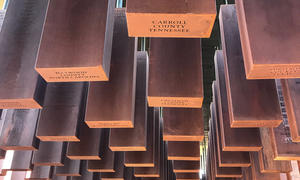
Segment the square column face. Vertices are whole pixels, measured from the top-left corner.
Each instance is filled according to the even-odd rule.
[[[300,46],[300,21],[296,19],[300,16],[299,6],[300,8],[300,1],[296,0],[281,0],[271,1],[249,0],[240,0],[236,2],[237,14],[239,27],[244,60],[247,79],[275,79],[298,78],[300,77],[300,54],[299,50]]]
[[[140,37],[170,37],[193,38],[209,38],[213,27],[216,15],[216,5],[214,0],[178,0],[174,1],[164,0],[147,0],[143,1],[139,0],[128,0],[127,5],[127,10],[126,12],[129,36]]]

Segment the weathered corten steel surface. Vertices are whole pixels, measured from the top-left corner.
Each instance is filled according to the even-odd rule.
[[[132,180],[139,179],[135,177],[134,174],[135,169],[133,168],[125,168],[124,177],[125,180],[129,179],[127,180]]]
[[[288,122],[290,126],[290,130],[291,136],[293,142],[300,142],[300,93],[300,80],[298,79],[285,79],[287,80],[282,79],[281,82],[282,88],[282,92],[284,99]]]
[[[137,38],[128,38],[126,24],[125,9],[115,9],[114,34],[112,52],[110,79],[108,82],[92,82],[90,83],[88,99],[86,116],[85,120],[90,128],[132,128],[134,124],[135,91],[136,73],[136,60],[137,42]]]
[[[38,180],[36,179],[43,180],[48,180],[52,179],[53,171],[54,171],[54,167],[48,166],[34,166],[32,170],[29,178],[25,178],[25,180]]]
[[[211,142],[209,140],[208,149],[207,158],[210,163],[207,163],[210,165],[211,171],[211,177],[214,179],[220,178],[220,175],[225,175],[223,174],[225,173],[221,174],[220,169],[218,173],[217,170],[219,167],[217,165],[213,156],[214,156],[214,152],[213,151]],[[210,138],[210,133],[209,136]],[[225,177],[228,178],[230,177]],[[224,178],[223,176],[222,178]]]
[[[82,164],[80,160],[71,160],[65,156],[64,162],[64,166],[59,166],[55,168],[55,175],[58,176],[81,176],[81,174]]]
[[[36,136],[42,141],[79,141],[79,130],[80,124],[84,122],[84,118],[88,87],[88,82],[75,82],[63,83],[59,82],[57,83],[48,83],[45,97],[43,110],[41,112],[38,125],[37,130]]]
[[[194,108],[163,108],[164,127],[163,132],[163,139],[166,141],[202,141],[204,137],[204,125],[202,113],[202,109]]]
[[[217,165],[220,167],[249,167],[250,165],[250,157],[248,152],[232,151],[234,152],[228,151],[223,151],[222,147],[222,143],[220,140],[220,138],[221,140],[219,128],[220,129],[217,118],[218,118],[217,114],[218,108],[217,106],[214,102],[211,108],[212,113],[211,117],[212,124],[211,129],[211,133],[213,140],[213,144],[217,154],[216,156],[218,159],[219,164]]]
[[[1,169],[2,173],[7,173],[7,171],[28,171],[32,169],[31,158],[32,160],[32,151],[13,151],[13,154],[12,159],[9,160],[6,166],[5,166]],[[7,153],[8,155],[8,152]]]
[[[37,123],[40,110],[38,109],[9,109],[11,110],[7,110],[5,117],[4,123],[2,129],[0,139],[0,148],[4,150],[37,150],[39,146],[39,140],[35,137]]]
[[[19,109],[42,108],[43,102],[43,97],[46,84],[44,80],[35,72],[34,67],[38,50],[46,12],[47,10],[48,1],[46,0],[35,1],[29,0],[14,0],[9,3],[1,31],[0,38],[0,109]]]
[[[87,164],[87,160],[83,160],[82,162],[81,160],[82,165],[81,172],[81,176],[78,176],[72,177],[72,180],[99,180],[100,178],[99,179],[99,174],[97,173],[89,172],[87,168],[88,162]]]
[[[94,81],[107,81],[109,77],[111,56],[113,33],[114,12],[115,0],[104,0],[100,1],[96,0],[50,0],[44,28],[36,64],[36,69],[47,82]]]
[[[209,38],[213,27],[216,15],[216,4],[214,0],[199,0],[195,1],[191,0],[179,0],[175,1],[161,0],[148,1],[132,0],[128,0],[126,5],[127,7],[127,12],[126,12],[128,24],[129,36],[142,37],[166,37],[203,38]]]
[[[168,161],[166,162],[167,166],[167,170],[168,176],[167,174],[168,179],[176,179],[176,175],[173,171],[173,166],[172,161]],[[198,174],[199,176],[199,173]]]
[[[236,3],[239,28],[245,65],[246,75],[248,79],[275,79],[296,78],[300,78],[300,55],[299,51],[300,47],[300,21],[297,20],[300,15],[299,6],[300,8],[300,1],[296,0],[279,0],[271,1],[249,0],[238,0]]]
[[[190,179],[195,180],[196,179],[200,179],[199,173],[176,173],[176,180],[183,180]]]
[[[88,168],[87,166],[88,171],[93,172],[115,172],[114,160],[115,158],[115,153],[110,150],[108,146],[109,144],[109,129],[102,129],[101,142],[101,160],[88,160]]]
[[[164,148],[162,136],[162,119],[160,118],[159,109],[160,108],[155,108],[155,134],[153,155],[154,157],[154,167],[135,167],[134,170],[134,176],[137,177],[153,177],[151,178],[159,177],[160,175],[160,170],[163,165],[164,157],[163,155],[164,151],[163,147]]]
[[[288,173],[292,171],[291,162],[289,161],[284,161],[274,160],[274,153],[270,143],[266,144],[268,145],[263,144],[263,146],[262,150],[258,152],[258,156],[259,162],[260,172],[265,173]]]
[[[98,128],[90,128],[82,121],[81,123],[79,132],[80,136],[79,135],[80,142],[69,142],[66,156],[71,159],[76,160],[76,159],[83,160],[99,160],[101,159],[100,154],[101,156],[100,151],[101,135],[102,129]]]
[[[258,158],[258,154],[257,153],[259,152],[250,152],[251,163],[252,175],[253,180],[261,180],[268,179],[277,180],[281,180],[280,175],[280,173],[264,173],[260,172],[259,162]]]
[[[45,142],[41,141],[39,145],[39,149],[33,153],[33,157],[32,162],[34,165],[35,166],[63,166],[64,164],[64,157],[66,152],[67,144],[68,143],[60,142]]]
[[[275,128],[260,128],[261,138],[261,139],[264,145],[264,141],[270,141],[267,143],[271,143],[272,151],[274,155],[274,160],[300,160],[300,143],[295,143],[291,141],[290,132],[288,126],[284,125],[284,123],[282,123],[279,127]]]
[[[161,140],[162,144],[161,145],[163,146],[161,150],[162,150],[161,152],[162,160],[161,158],[160,174],[160,178],[158,179],[163,180],[165,177],[166,179],[166,172],[167,170],[166,165],[168,161],[167,148],[167,142],[165,142]]]
[[[177,142],[171,141],[169,142],[168,143],[168,147],[167,151],[168,156],[168,160],[184,160],[193,161],[200,160],[200,142],[195,142],[179,141]]]
[[[81,176],[74,176],[70,179],[73,180],[78,180],[87,179],[96,180],[100,179],[100,174],[98,173],[93,173],[86,170],[84,170],[83,169],[82,174]]]
[[[100,174],[101,180],[112,180],[110,179],[124,180],[125,169],[124,164],[124,152],[115,152],[115,157],[114,162],[115,172],[111,173],[106,173],[108,172],[102,173]]]
[[[243,167],[245,168],[242,168],[243,178],[246,180],[253,180],[252,175],[252,167],[251,166],[247,168]]]
[[[206,163],[206,168],[205,166],[206,169],[207,179],[214,179],[215,177],[214,173],[213,175],[213,170],[211,166],[213,164],[211,163]],[[210,162],[210,158],[207,154],[206,158],[208,162]]]
[[[160,107],[174,107],[197,108],[201,108],[203,100],[202,60],[201,43],[201,39],[157,38],[150,39],[149,84],[149,89],[148,100],[149,106]]]
[[[146,144],[147,142],[145,149],[146,151],[130,151],[125,152],[125,159],[124,163],[126,167],[154,167],[154,155],[155,149],[159,142],[159,114],[160,113],[154,114],[154,108],[148,108],[147,119],[147,121]]]
[[[209,134],[211,138],[209,139],[210,147],[209,151],[210,151],[211,156],[211,160],[213,164],[215,167],[215,176],[221,178],[241,178],[242,176],[242,171],[240,167],[220,167],[219,165],[219,161],[217,155],[217,150],[215,147],[214,143],[216,143],[214,135],[212,134],[213,132],[212,130]],[[212,129],[212,121],[210,121],[210,126]]]
[[[200,169],[200,161],[173,161],[173,171],[176,173],[199,173]]]
[[[218,118],[217,118],[220,129],[219,128],[220,133],[222,148],[223,151],[257,151],[261,149],[261,143],[259,133],[259,129],[255,128],[231,128],[230,125],[229,113],[228,108],[225,78],[224,71],[224,62],[222,56],[222,52],[218,51],[215,57],[215,61],[216,81],[213,86],[213,90],[214,100],[218,108],[217,109]]]
[[[223,5],[220,10],[220,14],[219,18],[220,22],[221,37],[224,56],[225,72],[228,101],[229,114],[231,127],[277,127],[282,122],[280,107],[278,102],[275,81],[273,80],[246,80],[245,71],[243,67],[243,58],[242,53],[235,7],[234,5]]]
[[[147,121],[148,117],[153,121],[154,111],[153,113],[153,108],[149,108],[147,107],[148,77],[148,69],[147,52],[138,52],[137,56],[136,89],[135,101],[134,118],[134,128],[111,128],[109,148],[113,151],[146,151],[147,139]],[[153,130],[153,124],[152,126],[152,132]]]

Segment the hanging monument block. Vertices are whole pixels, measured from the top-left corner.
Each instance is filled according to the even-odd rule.
[[[165,0],[144,1],[136,0],[129,0],[126,2],[127,10],[126,12],[129,36],[140,37],[171,37],[194,38],[209,38],[213,27],[216,15],[216,5],[214,0],[200,0],[196,1],[190,0],[177,0],[176,2]]]
[[[4,123],[2,129],[0,140],[0,148],[4,150],[37,150],[39,146],[39,140],[35,137],[36,129],[39,113],[40,109],[9,109],[11,110],[7,110],[5,117]]]
[[[148,67],[148,63],[146,53],[142,54],[138,53],[137,63],[136,82],[136,88],[134,116],[134,128],[112,128],[110,133],[110,137],[109,146],[112,151],[146,151],[147,141],[147,122],[148,117],[153,124],[153,120],[154,113],[153,108],[147,108],[147,101],[146,96],[147,98]],[[151,127],[152,134],[149,133],[149,135],[153,135],[153,125]],[[139,55],[143,55],[140,58]]]
[[[136,60],[137,42],[137,38],[128,38],[126,24],[125,9],[115,9],[114,34],[112,50],[110,80],[107,82],[91,82],[89,88],[86,116],[85,121],[90,128],[133,128],[134,122],[135,91],[136,71]]]
[[[67,145],[66,143],[62,142],[45,142],[41,141],[39,145],[39,148],[37,152],[36,150],[33,154],[32,164],[35,166],[63,166],[64,164],[64,156],[66,151]]]
[[[157,144],[158,146],[159,140],[159,114],[156,110],[156,114],[154,116],[154,109],[152,108],[148,108],[147,127],[146,151],[137,151],[125,152],[125,159],[124,163],[126,167],[154,167],[154,154]]]
[[[162,166],[163,168],[164,154],[164,147],[162,137],[162,121],[160,117],[159,110],[159,108],[155,108],[155,134],[153,155],[154,157],[154,167],[135,167],[134,170],[134,176],[137,177],[150,177],[154,178],[156,177],[160,177],[160,170]]]
[[[210,138],[209,141],[210,146],[209,153],[210,154],[212,163],[215,168],[215,176],[219,178],[241,178],[242,176],[242,171],[240,167],[220,167],[219,165],[219,161],[217,155],[217,149],[216,149],[214,144],[216,143],[214,135],[213,134],[212,135],[213,131],[210,131],[209,134]],[[210,123],[210,129],[212,129],[212,120],[208,123]]]
[[[136,178],[134,176],[134,168],[125,168],[124,176],[124,180],[135,180]]]
[[[98,128],[90,128],[82,121],[81,123],[79,132],[80,136],[80,142],[69,142],[66,156],[70,159],[77,160],[75,159],[82,160],[99,160],[101,159],[100,154],[100,142],[102,129]]]
[[[153,107],[171,107],[194,108],[202,108],[203,97],[202,62],[201,39],[156,38],[150,39],[149,70],[149,81],[148,104]]]
[[[53,172],[54,168],[50,166],[34,166],[32,172],[31,170],[30,176],[29,178],[25,178],[25,180],[48,180],[52,179]]]
[[[178,160],[193,161],[200,160],[200,143],[198,142],[190,142],[179,141],[175,142],[169,142],[167,143],[168,149],[167,147],[168,160]]]
[[[219,164],[217,165],[220,167],[249,167],[250,165],[250,157],[248,152],[243,152],[235,151],[229,152],[231,151],[223,151],[222,147],[222,143],[220,140],[221,138],[219,129],[220,129],[217,118],[218,118],[217,114],[218,110],[218,107],[214,102],[211,106],[211,113],[212,115],[211,120],[212,122],[211,135],[214,141],[213,145],[215,146],[216,154],[217,152],[216,156],[218,159]]]
[[[244,180],[253,180],[252,175],[252,167],[251,166],[249,167],[245,168],[247,167],[242,168],[242,171]]]
[[[217,119],[219,124],[220,124],[220,139],[222,146],[222,150],[225,151],[259,151],[261,148],[261,143],[259,133],[259,129],[257,128],[231,128],[230,125],[229,118],[226,114],[223,116],[222,112],[217,112],[219,115]],[[221,106],[218,98],[216,95],[216,100],[215,100],[218,105],[219,102],[219,107]],[[220,95],[224,97],[224,92]],[[224,112],[226,112],[226,108],[224,106]],[[213,88],[216,89],[218,88]],[[217,93],[216,91],[215,94]]]
[[[300,93],[300,79],[285,79],[287,80],[282,79],[281,82],[282,88],[282,92],[284,99],[287,116],[288,122],[290,125],[290,129],[291,137],[293,142],[300,142]]]
[[[218,118],[216,118],[220,127],[219,129],[220,139],[222,146],[222,151],[259,151],[261,148],[261,144],[259,130],[258,128],[231,128],[230,123],[227,99],[226,88],[225,78],[224,71],[224,65],[221,56],[220,52],[215,55],[215,60],[216,68],[215,66],[216,75],[216,79],[217,79],[216,83],[213,83],[213,98],[217,108],[216,107]]]
[[[102,154],[101,156],[101,160],[88,160],[88,168],[87,166],[88,171],[93,172],[115,172],[115,168],[114,164],[115,158],[115,153],[110,150],[108,146],[109,142],[109,129],[104,129],[102,130],[101,141],[101,150]]]
[[[296,0],[281,0],[271,1],[249,0],[238,0],[236,2],[237,14],[241,40],[245,66],[246,75],[248,79],[275,79],[300,78],[300,22],[298,18],[300,15],[299,6],[300,8],[300,1]]]
[[[0,172],[5,174],[9,171],[30,171],[32,168],[31,160],[32,158],[32,151],[17,151],[9,150],[11,151],[7,151],[6,154],[8,156],[7,160],[8,158],[7,164],[4,165],[1,170],[1,171],[3,172]]]
[[[69,83],[48,83],[45,98],[44,107],[40,115],[36,136],[42,141],[79,141],[79,128],[81,123],[83,123],[84,119],[86,100],[88,86],[88,82],[71,82]]]
[[[81,176],[76,176],[72,177],[72,180],[95,180],[99,180],[100,179],[99,177],[96,179],[96,177],[93,177],[96,175],[93,173],[88,171],[87,168],[87,161],[86,160],[82,161],[81,160],[81,165],[82,163],[80,171],[81,172]]]
[[[0,109],[21,109],[42,108],[43,103],[43,99],[46,83],[34,70],[34,66],[38,50],[48,2],[47,0],[34,1],[28,0],[14,0],[9,3],[1,31],[0,36]]]
[[[108,81],[110,72],[110,67],[112,44],[114,13],[115,0],[102,0],[104,1],[92,0],[87,1],[85,0],[50,0],[47,15],[40,47],[36,64],[36,70],[47,82],[94,81]]]
[[[220,11],[220,17],[219,15],[222,44],[222,47],[224,55],[224,63],[228,102],[229,115],[231,127],[237,128],[242,127],[246,128],[259,127],[277,127],[282,121],[280,107],[278,101],[275,80],[252,80],[250,81],[246,79],[245,72],[243,66],[243,58],[242,53],[235,7],[234,5],[222,5]]]
[[[200,161],[173,161],[173,169],[174,173],[199,173],[200,169]]]
[[[80,160],[71,160],[65,156],[64,162],[64,166],[61,166],[55,167],[55,175],[58,176],[81,176],[81,173],[82,165]]]
[[[207,163],[209,167],[208,167],[210,170],[210,175],[211,177],[209,178],[214,179],[216,179],[216,167],[213,160],[210,150],[211,150],[210,146],[211,146],[209,142],[208,144],[208,150],[210,151],[207,151],[207,155],[206,157],[207,161],[205,162],[209,162],[211,163]]]
[[[112,180],[116,179],[120,180],[124,180],[125,169],[124,164],[124,152],[116,152],[114,162],[115,172],[110,172],[100,173],[101,179],[102,180]]]
[[[291,163],[290,161],[286,161],[274,160],[274,152],[272,151],[272,147],[268,146],[272,144],[268,143],[268,145],[264,146],[264,143],[262,150],[258,152],[258,157],[260,169],[260,172],[265,173],[288,173],[292,171]]]
[[[207,179],[214,179],[212,178],[213,174],[212,175],[213,171],[212,173],[211,163],[206,163],[206,167],[205,165],[206,171],[206,175]],[[210,162],[209,156],[208,158],[206,154],[206,158],[205,156],[206,160],[206,162]]]
[[[285,161],[275,160],[276,156],[275,155],[275,150],[272,137],[270,135],[270,130],[272,129],[264,128],[260,128],[260,133],[262,144],[262,150],[258,152],[258,158],[260,167],[260,171],[263,173],[288,173],[292,171],[291,162],[289,161]],[[284,89],[281,85],[280,80],[276,80],[277,89],[279,102],[280,102],[281,110],[282,112],[283,122],[285,125],[285,134],[280,135],[284,138],[286,138],[286,143],[289,144],[292,137],[291,136],[289,129],[288,121],[286,116],[286,112],[285,105],[282,92],[286,90],[287,86],[283,86],[285,87]],[[286,95],[286,91],[284,94]]]
[[[262,173],[260,170],[258,156],[257,152],[250,152],[252,174],[253,180],[264,180],[268,179],[269,180],[269,179],[276,180],[281,180],[280,175],[280,173]]]
[[[204,124],[202,114],[202,109],[182,108],[163,108],[163,118],[164,122],[163,137],[164,141],[202,141],[204,137]],[[185,121],[187,119],[188,123]]]
[[[298,143],[292,142],[290,134],[289,126],[288,126],[287,122],[283,122],[279,127],[275,128],[260,128],[261,137],[261,141],[262,141],[264,145],[265,141],[270,141],[267,143],[271,143],[272,151],[274,156],[274,160],[300,160],[300,143]]]

